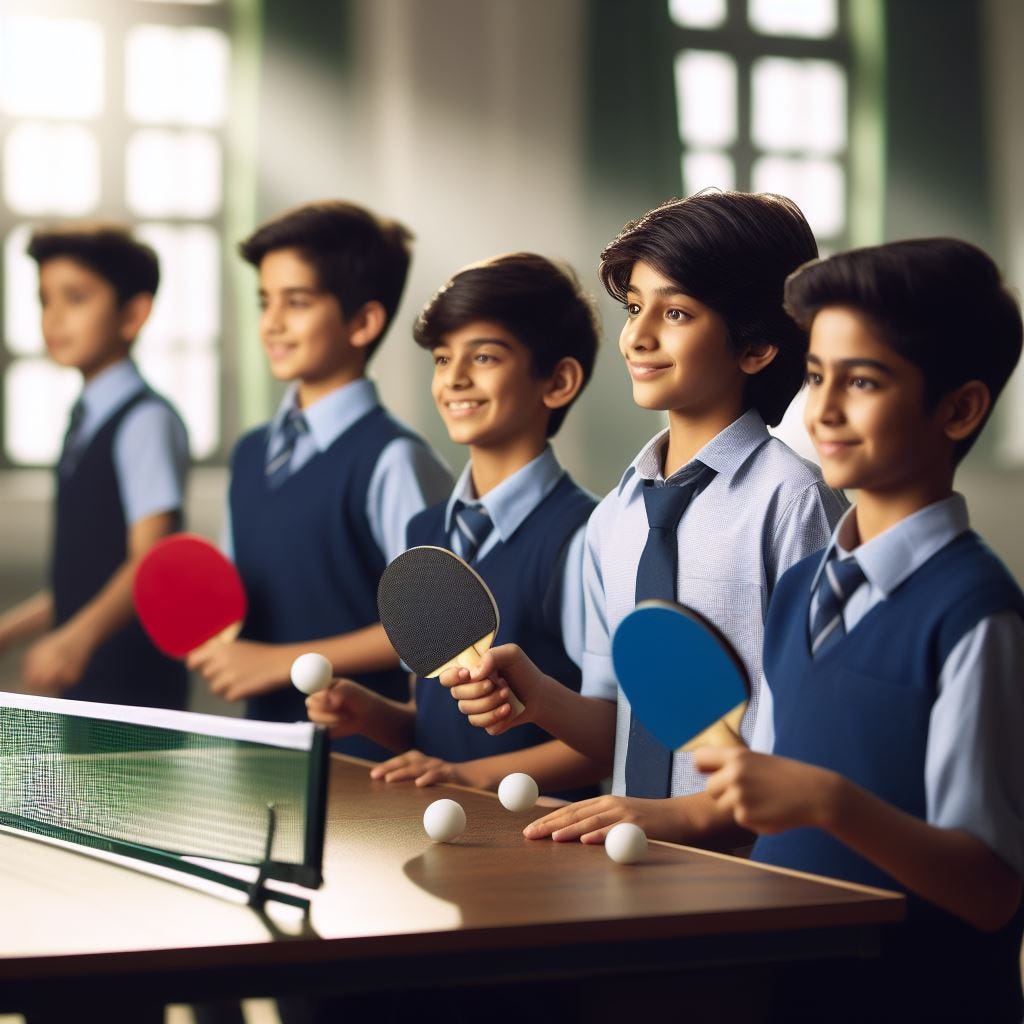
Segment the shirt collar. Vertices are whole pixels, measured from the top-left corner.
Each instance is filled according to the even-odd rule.
[[[478,503],[484,506],[491,518],[500,540],[507,541],[521,524],[557,484],[565,472],[548,444],[539,455],[491,490],[483,498],[477,498],[473,490],[470,462],[465,466],[457,481],[445,509],[445,532],[451,534],[456,501],[461,501],[467,504]]]
[[[309,427],[309,431],[318,451],[325,451],[346,430],[380,404],[375,383],[363,376],[331,392],[302,410]],[[298,383],[292,383],[286,391],[271,422],[270,431],[272,435],[280,431],[286,416],[297,404]]]
[[[709,441],[697,452],[692,460],[673,474],[670,480],[691,474],[694,461],[700,461],[726,480],[731,479],[756,449],[769,439],[770,435],[760,414],[754,409],[750,409]],[[661,466],[669,432],[667,427],[648,442],[629,466],[620,481],[618,493],[622,494],[630,479],[663,481]]]
[[[106,368],[85,385],[80,397],[87,421],[96,424],[105,420],[130,397],[144,388],[145,384],[137,368],[130,359],[123,359]]]
[[[870,584],[887,597],[939,550],[970,528],[966,501],[958,492],[921,509],[892,526],[868,542],[857,545],[855,506],[847,510],[835,529],[812,581],[812,592],[816,587],[825,563],[833,553],[840,558],[854,554]]]

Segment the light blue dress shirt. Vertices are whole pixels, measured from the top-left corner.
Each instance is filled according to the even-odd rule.
[[[755,685],[743,727],[745,736],[753,726],[758,700],[756,681],[760,678],[764,617],[775,582],[788,567],[824,546],[847,504],[843,496],[824,485],[819,470],[770,434],[757,411],[750,410],[711,440],[694,457],[717,472],[714,477],[688,507],[678,527],[677,600],[712,620],[733,644]],[[631,712],[628,701],[618,686],[611,658],[611,640],[620,622],[635,606],[636,573],[649,530],[642,491],[645,480],[663,480],[661,469],[668,440],[667,429],[654,437],[628,467],[619,484],[599,505],[588,524],[584,557],[585,640],[582,693],[588,696],[618,701],[612,792],[625,793],[625,760]],[[689,754],[674,754],[670,792],[675,796],[700,791],[705,785]],[[678,476],[692,471],[692,462],[679,469]]]
[[[464,468],[447,503],[445,515],[445,529],[456,552],[454,509],[456,501],[483,504],[491,518],[493,527],[473,559],[479,562],[497,543],[506,541],[558,483],[565,474],[551,447],[547,445],[540,455],[492,489],[482,498],[477,498],[473,489],[470,463]],[[572,661],[582,668],[584,613],[582,586],[582,568],[585,532],[585,524],[573,536],[567,549],[562,584],[561,621],[563,644]]]
[[[406,548],[406,527],[409,519],[424,508],[444,500],[451,487],[451,475],[447,468],[427,445],[402,437],[394,440],[383,449],[371,476],[367,494],[366,515],[372,535],[389,563]],[[333,391],[302,410],[310,429],[297,439],[289,465],[293,474],[315,455],[328,449],[343,432],[380,405],[376,386],[368,378],[360,378]],[[282,430],[286,414],[296,406],[297,384],[291,384],[283,397],[269,427],[267,462],[277,455],[285,445]],[[233,540],[230,534],[230,516],[226,516],[228,527],[224,547],[229,556],[233,555]]]
[[[189,449],[187,431],[181,419],[165,404],[154,399],[142,401],[128,413],[118,428],[113,443],[113,458],[120,496],[129,527],[150,516],[183,508],[185,482],[189,464]],[[86,384],[79,396],[84,412],[77,434],[78,443],[84,447],[123,404],[147,386],[132,360],[124,359],[106,368]]]
[[[950,652],[939,674],[936,699],[930,716],[925,765],[926,821],[938,827],[965,830],[981,840],[1024,876],[1024,704],[1024,619],[1010,610],[981,620]],[[838,558],[853,553],[865,573],[866,581],[851,594],[843,608],[843,625],[849,634],[866,614],[941,549],[970,528],[966,503],[961,495],[955,494],[917,511],[859,547],[855,511],[851,508],[838,526],[822,558],[822,566],[834,547]],[[762,701],[751,740],[752,749],[770,753],[775,743],[771,690],[762,678]],[[823,570],[820,566],[812,584],[814,588]]]

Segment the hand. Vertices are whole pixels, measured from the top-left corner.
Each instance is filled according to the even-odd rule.
[[[413,780],[417,786],[427,786],[446,783],[481,788],[485,788],[470,767],[472,762],[457,764],[426,755],[417,750],[409,750],[374,767],[371,771],[371,778],[383,780],[390,783]]]
[[[29,692],[50,696],[58,696],[80,680],[92,654],[92,647],[73,632],[65,628],[60,628],[47,634],[31,645],[25,654],[22,666],[22,682]]]
[[[363,733],[371,710],[367,697],[372,696],[368,690],[351,680],[343,678],[335,681],[329,689],[314,694],[306,698],[306,708],[309,719],[317,724],[326,726],[332,739]]]
[[[697,769],[708,774],[707,791],[721,809],[730,811],[738,825],[759,834],[771,834],[799,827],[827,828],[834,817],[844,779],[834,772],[787,758],[752,752],[744,748],[703,747],[693,752]]]
[[[290,661],[280,655],[282,649],[275,645],[243,640],[227,642],[215,638],[190,653],[186,660],[187,667],[205,677],[212,693],[230,701],[242,700],[289,686]]]
[[[681,831],[683,824],[672,800],[666,799],[642,799],[607,795],[570,804],[534,821],[524,829],[524,836],[529,839],[550,838],[557,842],[580,841],[585,844],[602,844],[608,832],[615,824],[628,821],[639,825],[649,838],[671,840]]]

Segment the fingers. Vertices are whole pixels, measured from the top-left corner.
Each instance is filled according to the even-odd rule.
[[[469,714],[468,719],[472,725],[485,729],[491,735],[498,735],[506,729],[512,710],[508,703],[504,703],[493,710],[478,714]],[[492,731],[492,727],[502,726],[498,731]]]
[[[462,682],[452,685],[450,689],[451,696],[457,701],[472,700],[479,700],[495,693],[495,684],[488,678],[474,682]]]
[[[590,818],[603,802],[605,798],[600,797],[567,805],[542,817],[537,819],[524,829],[524,834],[527,838],[534,839],[553,837],[554,833],[565,828],[570,828],[580,821]]]
[[[693,751],[694,763],[698,770],[707,773],[715,772],[726,764],[730,760],[731,752],[730,748],[725,748],[709,746],[703,746]]]
[[[470,716],[481,716],[509,704],[509,690],[502,688],[488,695],[475,699],[458,699],[459,710],[464,714]]]

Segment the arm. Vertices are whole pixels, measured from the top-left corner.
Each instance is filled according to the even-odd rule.
[[[328,727],[331,737],[336,738],[360,734],[391,750],[406,751],[413,743],[415,716],[415,707],[411,700],[404,703],[388,699],[348,679],[343,678],[335,682],[330,689],[310,696],[306,701],[307,712],[311,721]]]
[[[176,524],[175,512],[161,512],[136,522],[128,529],[127,558],[98,593],[69,620],[34,644],[26,653],[23,669],[24,682],[31,691],[54,695],[58,694],[78,681],[97,647],[129,622],[133,615],[132,586],[137,563],[155,542],[174,531]]]
[[[41,591],[0,615],[0,653],[28,638],[52,627],[54,616],[54,607],[52,594],[48,591]]]

